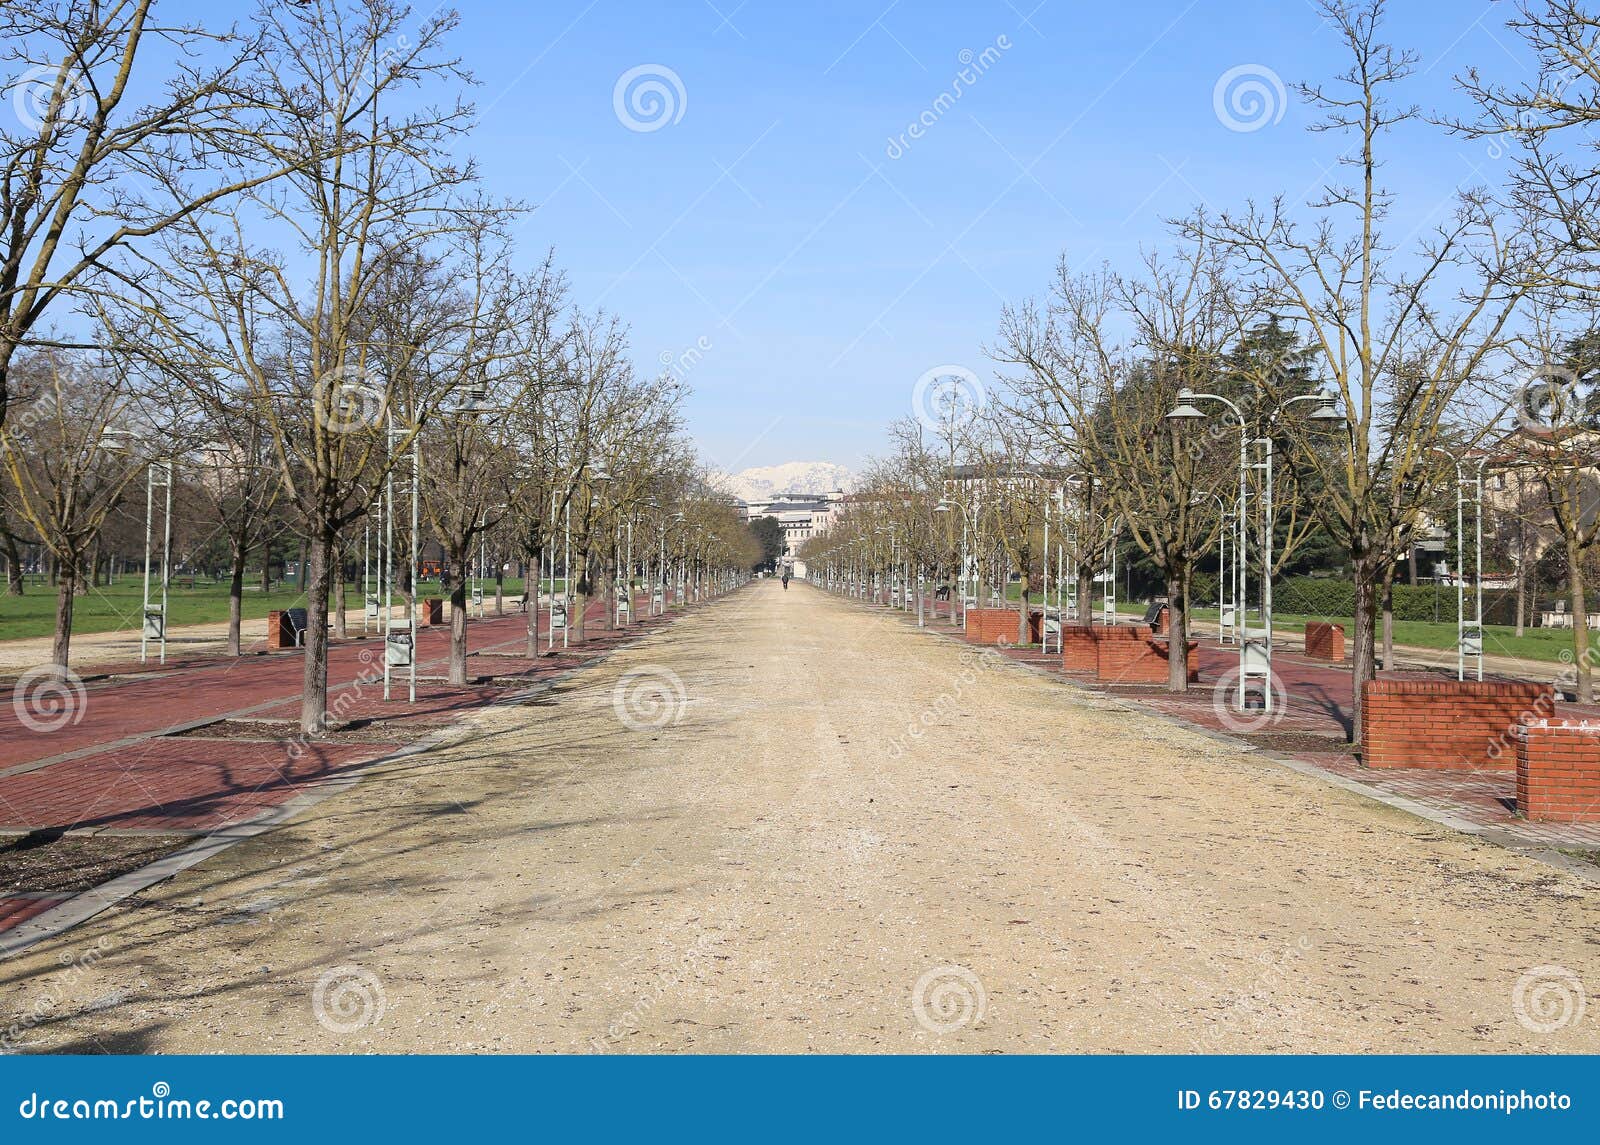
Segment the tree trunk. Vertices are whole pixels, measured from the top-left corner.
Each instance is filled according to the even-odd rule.
[[[1526,562],[1523,558],[1522,545],[1518,541],[1517,564],[1517,636],[1522,635],[1523,629],[1528,622],[1528,577],[1525,572]]]
[[[7,585],[6,594],[12,596],[24,596],[24,581],[21,550],[15,536],[8,532],[2,532],[0,536],[7,562]]]
[[[66,680],[70,659],[70,649],[77,583],[76,562],[58,562],[56,566],[57,580],[57,596],[52,661],[56,678]]]
[[[261,558],[262,562],[260,576],[260,587],[264,596],[270,592],[271,584],[270,572],[271,562],[271,541],[268,539],[263,541],[261,551]]]
[[[229,601],[228,655],[234,657],[241,656],[242,591],[245,567],[246,549],[243,544],[234,544],[232,548],[232,554]]]
[[[453,575],[450,584],[450,646],[447,682],[463,687],[467,682],[468,623],[467,580],[465,575]],[[451,547],[448,556],[451,568],[455,570],[465,570],[470,543]]]
[[[333,605],[333,637],[342,641],[347,638],[346,600],[345,556],[344,545],[340,543],[334,556]]]
[[[307,617],[300,729],[306,735],[318,734],[324,729],[327,717],[329,640],[326,622],[330,603],[330,569],[336,538],[331,528],[318,523],[310,547],[310,573],[306,605]],[[303,578],[307,566],[302,563],[300,570]]]
[[[1392,670],[1394,666],[1393,627],[1393,576],[1392,571],[1384,577],[1382,589],[1382,611],[1381,624],[1382,658],[1381,665],[1384,670]]]
[[[1574,534],[1565,538],[1568,561],[1568,582],[1570,594],[1573,630],[1573,653],[1576,676],[1576,699],[1578,703],[1588,704],[1594,701],[1592,664],[1589,655],[1589,641],[1584,579],[1581,567],[1582,549]]]
[[[1080,565],[1077,578],[1078,582],[1077,605],[1078,614],[1077,623],[1092,625],[1094,612],[1093,607],[1094,578],[1092,568],[1087,563]]]
[[[1030,587],[1028,578],[1025,572],[1019,583],[1018,628],[1017,646],[1026,646],[1030,644],[1029,617],[1029,611]]]
[[[1187,569],[1182,569],[1175,572],[1169,571],[1166,578],[1166,589],[1168,601],[1168,655],[1169,669],[1168,692],[1180,693],[1188,691],[1187,666],[1188,622],[1187,603]]]
[[[1355,597],[1351,651],[1352,701],[1350,743],[1361,743],[1362,691],[1365,683],[1375,678],[1375,625],[1377,609],[1377,590],[1376,561],[1368,554],[1352,555],[1352,571],[1355,583]]]
[[[617,565],[613,556],[608,554],[604,563],[605,587],[603,595],[605,603],[605,629],[612,632],[616,629],[618,602],[617,595]]]
[[[543,569],[542,556],[542,549],[533,549],[529,554],[532,571],[531,576],[525,567],[523,574],[527,604],[526,610],[527,624],[527,640],[526,651],[528,658],[533,659],[539,655],[538,625],[539,621],[539,599]]]
[[[592,586],[589,579],[590,560],[587,552],[579,551],[576,555],[576,574],[572,579],[572,615],[567,618],[569,640],[581,643],[585,638],[585,615]],[[574,570],[568,569],[566,574],[571,577]]]

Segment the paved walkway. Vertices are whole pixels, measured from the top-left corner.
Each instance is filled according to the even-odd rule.
[[[1600,898],[1590,883],[1340,789],[1170,722],[1129,720],[1122,698],[1097,694],[805,587],[758,584],[629,645],[533,704],[471,712],[460,741],[386,765],[282,829],[241,844],[1,967],[0,1012],[34,1015],[16,1044],[34,1050],[477,1051],[1588,1051],[1600,1050],[1600,1024],[1576,1004],[1600,928]],[[80,974],[61,969],[88,950],[97,956]]]

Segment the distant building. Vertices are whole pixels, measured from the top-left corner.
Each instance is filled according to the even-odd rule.
[[[746,521],[765,516],[775,517],[782,526],[785,540],[784,557],[793,563],[804,543],[811,538],[826,532],[846,498],[842,490],[833,490],[826,493],[790,493],[778,494],[766,501],[740,502],[740,517]],[[803,570],[797,568],[798,573],[803,576]]]

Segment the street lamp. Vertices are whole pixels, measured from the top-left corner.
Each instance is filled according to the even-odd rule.
[[[1272,576],[1275,523],[1274,484],[1274,442],[1272,431],[1281,415],[1291,406],[1300,403],[1314,403],[1314,407],[1306,416],[1307,422],[1345,422],[1345,417],[1337,408],[1337,396],[1328,390],[1320,389],[1310,393],[1292,396],[1282,401],[1269,418],[1267,435],[1257,440],[1262,448],[1264,479],[1263,499],[1265,526],[1263,539],[1262,590],[1262,606],[1265,637],[1266,667],[1270,679],[1264,693],[1264,711],[1271,711],[1270,671],[1273,645],[1273,611]],[[1239,601],[1241,616],[1244,601]],[[1241,522],[1244,516],[1241,502]]]
[[[1465,660],[1468,655],[1476,658],[1476,677],[1480,682],[1483,677],[1484,646],[1482,590],[1483,467],[1490,459],[1487,455],[1477,460],[1473,476],[1468,478],[1464,461],[1438,446],[1429,446],[1430,450],[1451,460],[1456,470],[1456,518],[1457,562],[1455,573],[1457,596],[1457,660],[1458,680],[1465,680]],[[1474,506],[1475,534],[1475,618],[1469,623],[1464,614],[1465,592],[1463,577],[1465,567],[1464,552],[1465,537],[1463,516],[1470,489]]]
[[[1230,609],[1227,603],[1226,592],[1229,580],[1228,569],[1228,546],[1227,537],[1229,524],[1227,503],[1219,494],[1210,490],[1193,495],[1190,505],[1202,504],[1208,497],[1216,502],[1219,510],[1219,578],[1218,591],[1219,639],[1223,644],[1237,638],[1237,625],[1238,609],[1236,604]],[[1237,569],[1233,580],[1237,581]],[[1230,639],[1230,629],[1234,633]]]
[[[1246,593],[1246,542],[1248,450],[1249,439],[1242,413],[1237,405],[1221,395],[1196,392],[1186,386],[1177,392],[1175,406],[1165,417],[1175,422],[1204,420],[1209,416],[1195,405],[1199,401],[1211,401],[1226,406],[1237,422],[1240,433],[1238,465],[1238,541],[1235,549],[1238,572],[1237,600],[1240,607],[1239,684],[1236,698],[1237,710],[1246,711],[1247,679],[1260,675],[1267,681],[1263,689],[1264,710],[1270,710],[1271,694],[1270,671],[1270,618],[1266,622],[1266,643],[1259,646],[1250,638],[1247,614],[1244,609]],[[1263,605],[1264,616],[1269,616],[1265,597]],[[1271,571],[1264,570],[1269,581]]]
[[[169,611],[170,562],[172,533],[173,460],[153,458],[146,461],[146,523],[139,663],[147,663],[149,641],[159,640],[158,663],[165,664],[167,619]],[[159,610],[151,609],[152,538],[155,488],[164,489],[164,518]],[[98,444],[107,451],[131,454],[141,438],[135,431],[113,427],[102,429]]]

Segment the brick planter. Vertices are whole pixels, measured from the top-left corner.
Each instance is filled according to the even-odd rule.
[[[1530,820],[1577,823],[1600,822],[1600,725],[1568,720],[1540,720],[1515,730],[1516,799],[1518,812]]]
[[[1071,672],[1095,672],[1097,663],[1095,629],[1087,625],[1064,625],[1061,630],[1062,638],[1062,669]]]
[[[1017,644],[1018,610],[1001,608],[973,608],[966,611],[966,638],[972,642],[982,644]],[[1039,643],[1043,614],[1030,611],[1029,624],[1029,643]]]
[[[443,624],[443,598],[426,598],[422,601],[421,624],[425,626],[435,626]]]
[[[1106,683],[1163,685],[1168,682],[1169,640],[1152,638],[1152,629],[1142,626],[1104,627],[1095,631],[1096,679]],[[1190,641],[1186,651],[1186,675],[1191,682],[1198,679],[1197,642]]]
[[[283,611],[275,610],[267,613],[267,650],[276,651],[294,647],[295,643],[293,632]]]
[[[1363,689],[1362,724],[1362,763],[1371,768],[1489,769],[1509,772],[1514,766],[1515,726],[1547,716],[1554,711],[1554,691],[1549,685],[1522,682],[1441,680],[1437,678],[1384,678],[1367,682]]]
[[[1308,657],[1340,663],[1345,658],[1344,645],[1344,629],[1340,625],[1318,622],[1309,622],[1305,628],[1305,652]]]

